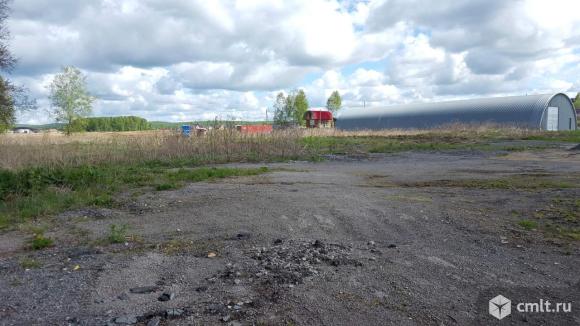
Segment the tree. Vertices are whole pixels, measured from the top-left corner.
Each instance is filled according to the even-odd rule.
[[[288,104],[287,99],[281,91],[277,96],[275,102],[273,106],[274,112],[274,124],[283,127],[287,127],[291,125],[293,121],[292,107]]]
[[[58,122],[66,122],[65,131],[68,136],[78,128],[80,123],[75,121],[91,115],[92,109],[92,104],[95,99],[88,92],[86,84],[86,78],[78,68],[71,66],[63,67],[63,71],[55,76],[53,81],[49,86],[51,104],[53,109],[52,114]]]
[[[0,133],[7,131],[15,122],[15,110],[13,100],[10,94],[10,85],[3,79],[5,78],[0,77]]]
[[[327,101],[326,108],[334,114],[335,113],[341,108],[342,104],[342,100],[340,95],[338,91],[336,90],[331,93],[331,94]]]
[[[574,103],[575,109],[580,109],[580,92],[578,92],[575,98]]]
[[[308,100],[304,91],[300,90],[295,94],[289,94],[287,102],[292,105],[292,110],[295,122],[300,125],[305,125],[304,115],[309,108]]]
[[[21,109],[32,109],[36,107],[36,102],[28,98],[25,88],[14,85],[6,78],[0,75],[0,133],[4,132],[12,127],[16,120],[16,110]],[[10,33],[6,27],[6,20],[9,15],[9,4],[10,0],[0,0],[0,70],[7,73],[11,72],[16,63],[16,59],[12,56],[7,43],[10,37]]]

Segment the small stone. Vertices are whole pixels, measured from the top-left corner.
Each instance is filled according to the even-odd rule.
[[[225,322],[229,321],[231,317],[229,316],[231,315],[225,315],[227,316],[223,316],[221,319],[221,321]]]
[[[241,280],[237,279],[236,280],[235,278],[234,283],[237,285],[241,283]]]
[[[157,286],[143,286],[145,287],[141,287],[131,288],[130,291],[131,293],[142,294],[155,292],[159,290],[159,287]]]
[[[374,246],[377,244],[373,241],[369,241],[368,244],[370,246]]]
[[[278,238],[279,239],[275,239],[273,243],[275,244],[273,245],[279,245],[283,243],[283,240]]]
[[[146,326],[159,326],[160,324],[161,318],[157,316],[155,317],[154,317],[147,322]]]
[[[233,309],[236,310],[240,310],[242,307],[241,306],[236,304],[236,305],[233,306]]]
[[[390,249],[395,248],[398,246],[394,244],[390,244],[389,243],[388,248],[392,248]]]
[[[116,318],[115,318],[114,322],[117,324],[127,325],[131,325],[137,323],[137,318],[134,316],[121,316]]]
[[[95,299],[94,302],[98,304],[101,304],[105,302],[105,300],[103,299]]]
[[[175,318],[180,316],[185,312],[181,309],[177,308],[166,309],[166,314],[167,318]]]
[[[165,292],[157,299],[160,301],[168,301],[172,300],[175,296],[175,294],[170,292]]]
[[[127,293],[123,293],[117,297],[120,300],[128,300],[130,299]]]
[[[207,256],[209,258],[213,258],[217,256],[218,255],[214,252],[209,252]]]

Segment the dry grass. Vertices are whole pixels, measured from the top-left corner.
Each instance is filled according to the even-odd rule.
[[[479,125],[453,124],[430,130],[378,130],[344,131],[333,129],[307,129],[276,131],[269,134],[243,134],[232,129],[220,130],[213,130],[204,136],[183,137],[179,133],[170,131],[119,132],[99,132],[75,134],[71,136],[56,133],[36,134],[0,134],[0,169],[16,170],[28,167],[45,166],[65,167],[86,164],[113,163],[129,163],[149,161],[166,161],[186,159],[199,164],[234,162],[282,160],[313,157],[324,152],[310,143],[322,140],[343,143],[355,143],[362,139],[366,139],[374,143],[378,142],[390,148],[394,144],[412,143],[413,147],[403,146],[397,150],[421,149],[421,145],[435,144],[440,146],[422,146],[428,149],[463,144],[474,144],[494,140],[529,139],[539,139],[558,140],[563,137],[568,137],[567,141],[579,139],[578,133],[548,133],[535,130],[505,127],[487,124]]]
[[[378,130],[367,130],[347,131],[335,129],[309,129],[304,131],[304,136],[333,137],[385,137],[390,138],[413,137],[425,138],[429,137],[440,138],[473,139],[483,139],[487,138],[500,139],[522,139],[545,134],[546,133],[538,130],[525,129],[516,127],[509,127],[490,124],[448,124],[435,129],[417,130],[390,129]]]
[[[184,137],[175,132],[161,131],[101,133],[88,133],[76,134],[68,137],[61,134],[31,134],[27,135],[13,134],[0,135],[0,169],[16,170],[28,167],[43,166],[74,166],[84,164],[115,163],[131,163],[147,161],[167,161],[185,158],[201,163],[210,163],[291,159],[305,154],[304,145],[300,144],[301,131],[280,131],[270,134],[243,134],[233,130],[215,130],[204,136]]]

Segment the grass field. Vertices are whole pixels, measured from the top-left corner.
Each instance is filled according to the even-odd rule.
[[[413,150],[502,150],[513,151],[529,149],[529,145],[495,145],[499,141],[526,140],[580,142],[580,132],[549,133],[512,128],[495,128],[491,126],[454,126],[443,129],[424,131],[406,131],[396,130],[351,132],[332,130],[291,130],[255,135],[238,133],[234,130],[215,130],[204,136],[186,138],[176,133],[165,131],[130,132],[116,133],[85,133],[66,136],[60,134],[0,135],[0,228],[6,228],[34,218],[52,215],[71,208],[86,206],[109,206],[114,204],[113,198],[114,194],[127,189],[139,187],[151,187],[158,191],[178,188],[184,183],[231,176],[250,175],[265,172],[261,169],[208,169],[199,167],[209,164],[237,162],[266,162],[296,160],[319,160],[326,154],[386,153]],[[544,148],[541,143],[534,148]]]

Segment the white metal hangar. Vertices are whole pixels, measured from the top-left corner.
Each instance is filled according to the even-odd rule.
[[[459,123],[474,124],[489,123],[534,129],[549,130],[577,130],[577,119],[573,104],[568,96],[562,93],[555,94],[486,98],[434,103],[422,103],[399,105],[384,107],[354,108],[345,108],[339,114],[336,121],[336,128],[345,130],[382,129],[428,129],[448,124]]]

